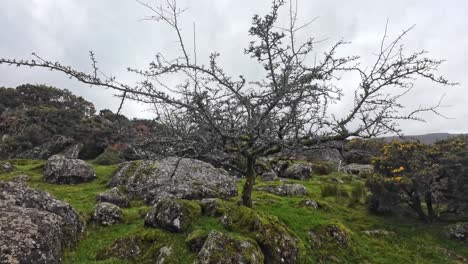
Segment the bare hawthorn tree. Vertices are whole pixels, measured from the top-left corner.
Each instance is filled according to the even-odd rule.
[[[425,51],[406,54],[401,42],[409,30],[403,31],[396,39],[388,41],[386,30],[374,63],[368,67],[363,67],[358,56],[339,57],[336,50],[347,43],[340,41],[332,46],[321,58],[313,60],[309,57],[315,54],[316,40],[312,37],[301,43],[297,37],[311,22],[299,25],[297,14],[297,2],[290,0],[289,5],[283,0],[273,0],[270,12],[264,16],[254,15],[248,33],[253,39],[244,51],[264,67],[265,75],[257,80],[248,80],[242,75],[235,77],[229,76],[217,60],[220,54],[212,53],[206,66],[197,62],[196,52],[191,53],[184,39],[179,21],[183,10],[177,7],[175,0],[167,0],[163,5],[157,6],[137,1],[152,12],[152,16],[146,18],[164,23],[173,29],[177,37],[181,55],[175,58],[168,58],[162,54],[157,54],[155,60],[150,63],[147,69],[127,69],[141,77],[141,81],[132,85],[119,82],[116,77],[107,76],[99,70],[94,54],[90,53],[93,69],[92,73],[86,73],[60,63],[47,60],[33,53],[34,60],[0,59],[0,64],[19,66],[40,67],[60,72],[83,83],[111,89],[119,93],[122,100],[119,111],[125,99],[153,104],[158,119],[185,148],[196,145],[222,147],[224,151],[240,153],[246,160],[245,169],[232,167],[244,174],[246,178],[241,201],[243,205],[252,207],[251,195],[256,176],[255,164],[258,157],[266,156],[289,146],[332,140],[341,140],[350,137],[374,137],[390,132],[400,132],[398,120],[410,120],[423,121],[420,113],[431,112],[436,114],[440,104],[408,110],[401,103],[401,98],[413,88],[414,81],[420,77],[442,85],[453,85],[446,78],[434,75],[442,61],[428,58]],[[328,105],[340,101],[343,95],[342,90],[337,86],[339,74],[346,73],[358,73],[361,78],[355,89],[353,106],[343,118],[331,115],[328,110]],[[279,26],[278,19],[283,8],[290,19],[286,29]],[[174,86],[167,80],[181,80]]]

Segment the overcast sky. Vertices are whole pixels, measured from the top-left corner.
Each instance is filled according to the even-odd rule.
[[[468,76],[466,67],[468,47],[468,2],[464,0],[396,0],[392,1],[358,0],[299,0],[299,15],[303,22],[318,16],[317,21],[302,34],[326,40],[317,47],[318,55],[338,40],[343,39],[352,43],[343,50],[344,54],[363,56],[364,62],[372,60],[372,53],[378,50],[387,19],[389,19],[389,35],[394,36],[412,25],[417,25],[405,40],[407,51],[428,50],[431,57],[448,60],[440,68],[440,74],[461,85],[454,87],[442,87],[426,82],[418,82],[414,91],[404,101],[408,107],[435,104],[445,93],[443,114],[451,118],[446,119],[429,115],[426,123],[402,123],[404,134],[416,134],[438,132],[450,132],[455,133],[468,132]],[[126,66],[144,68],[158,52],[171,55],[177,54],[175,34],[162,24],[140,20],[151,13],[133,0],[2,0],[0,4],[0,57],[30,59],[33,51],[45,58],[64,63],[85,71],[91,70],[87,51],[92,50],[96,53],[101,71],[116,76],[122,81],[131,83],[137,78],[126,72]],[[254,78],[262,73],[253,60],[242,53],[250,40],[247,33],[253,13],[264,14],[268,11],[270,0],[187,0],[178,2],[179,7],[189,7],[181,19],[186,41],[191,43],[193,21],[196,25],[198,58],[206,58],[211,51],[221,52],[220,61],[229,73],[235,76],[242,74]],[[114,111],[118,108],[118,99],[113,97],[111,91],[90,87],[68,79],[61,74],[38,69],[19,69],[0,65],[0,86],[13,87],[25,83],[45,84],[68,89],[94,103],[98,109],[108,108]],[[351,79],[343,81],[341,85],[347,99],[332,108],[336,113],[345,113],[357,83]],[[129,116],[150,118],[152,114],[145,106],[133,103],[124,105],[124,113]]]

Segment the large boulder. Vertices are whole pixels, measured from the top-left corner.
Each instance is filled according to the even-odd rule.
[[[312,172],[312,168],[310,165],[298,163],[296,163],[287,167],[287,169],[283,172],[285,173],[280,174],[280,177],[293,179],[302,180],[306,180],[311,178]]]
[[[209,233],[207,238],[198,254],[198,261],[195,263],[202,264],[220,263],[227,264],[236,264],[240,263],[259,264],[264,264],[264,257],[262,252],[257,244],[254,240],[237,238],[225,233],[213,230]]]
[[[32,189],[21,183],[9,182],[0,182],[0,263],[31,263],[32,259],[36,263],[40,264],[61,263],[63,250],[71,247],[75,245],[84,228],[84,224],[80,219],[78,214],[71,206],[64,202],[57,200],[47,193],[42,191]]]
[[[268,192],[276,195],[285,196],[296,196],[305,195],[309,194],[307,189],[304,185],[298,184],[282,184],[284,185],[279,185],[265,186],[257,188],[257,190],[262,191]]]
[[[117,205],[105,202],[101,202],[96,205],[95,208],[93,216],[93,220],[99,224],[104,226],[108,226],[116,224],[122,221],[122,217],[123,213],[120,207],[117,206]]]
[[[114,188],[98,194],[96,197],[96,201],[99,202],[104,202],[111,203],[123,208],[127,208],[130,207],[130,202],[128,198],[123,194],[121,193],[117,187],[114,187]]]
[[[165,199],[155,204],[151,209],[146,215],[144,223],[145,223],[145,226],[153,227],[157,227],[173,232],[182,232],[187,230],[195,220],[197,220],[201,215],[201,209],[199,204],[195,202],[185,200]]]
[[[123,186],[132,197],[142,198],[149,204],[153,204],[164,198],[196,199],[211,198],[229,198],[237,195],[236,179],[229,175],[225,170],[216,168],[205,162],[192,159],[171,157],[160,160],[156,160],[136,161],[123,163],[118,171],[114,176],[110,184],[112,186]]]
[[[84,146],[82,143],[77,143],[70,146],[63,150],[60,154],[64,156],[65,158],[70,159],[78,159],[81,151],[83,150]]]
[[[287,226],[280,222],[277,218],[264,213],[258,212],[246,207],[237,207],[228,210],[226,214],[222,216],[221,221],[226,228],[247,235],[253,235],[253,237],[259,245],[265,258],[265,263],[270,263],[274,264],[281,263],[297,263],[300,252],[300,248],[304,247],[301,241],[295,236],[292,233]]]
[[[50,183],[61,184],[76,184],[90,181],[96,178],[96,175],[92,167],[83,160],[75,159],[67,159],[61,155],[55,155],[50,157],[45,165],[44,180]]]

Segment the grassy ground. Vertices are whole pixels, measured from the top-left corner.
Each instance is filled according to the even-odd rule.
[[[358,202],[351,202],[351,198],[344,196],[322,197],[321,190],[331,182],[333,178],[343,180],[342,188],[349,191],[360,181],[342,173],[325,176],[314,176],[312,181],[293,181],[305,185],[309,191],[308,197],[281,197],[263,192],[254,192],[255,209],[276,216],[290,228],[307,246],[301,257],[301,263],[315,263],[319,257],[334,256],[328,260],[340,263],[463,263],[463,257],[468,259],[468,248],[464,245],[444,238],[442,224],[427,225],[403,219],[378,217],[368,213],[363,204],[363,198]],[[176,253],[171,255],[167,263],[192,263],[196,256],[190,252],[184,241],[189,233],[175,234],[158,229],[147,228],[143,227],[143,216],[149,208],[140,201],[132,201],[132,207],[124,210],[124,222],[110,227],[101,227],[89,223],[83,236],[77,247],[65,253],[64,263],[130,263],[125,261],[114,259],[96,261],[96,255],[108,247],[119,238],[135,236],[143,237],[150,242],[150,249],[146,253],[151,260],[160,248],[166,245],[171,246]],[[36,188],[46,190],[56,197],[71,204],[87,222],[90,218],[95,204],[95,195],[108,188],[106,186],[117,166],[103,166],[92,164],[98,176],[93,182],[75,185],[58,185],[48,184],[42,181],[43,161],[13,160],[18,170],[5,174],[0,174],[0,180],[9,180],[17,174],[26,174],[30,176],[29,185]],[[331,224],[338,224],[347,230],[351,238],[350,246],[344,248],[334,245],[326,245],[318,248],[309,242],[307,231]],[[192,229],[229,231],[224,229],[216,217],[202,217],[194,224]],[[307,198],[317,200],[324,208],[316,210],[299,206],[299,202]],[[364,234],[364,230],[382,229],[393,232],[394,235],[374,237]],[[238,197],[227,202],[234,207]],[[259,186],[272,183],[258,183]],[[240,189],[243,182],[239,182]]]

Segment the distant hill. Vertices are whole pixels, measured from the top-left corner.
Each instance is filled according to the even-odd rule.
[[[430,134],[416,135],[410,135],[401,137],[395,136],[385,137],[381,137],[387,142],[391,142],[392,140],[411,141],[420,141],[421,143],[430,144],[434,143],[438,141],[443,140],[454,137],[461,136],[465,136],[467,140],[468,138],[468,134],[460,134],[440,133],[428,133]]]

